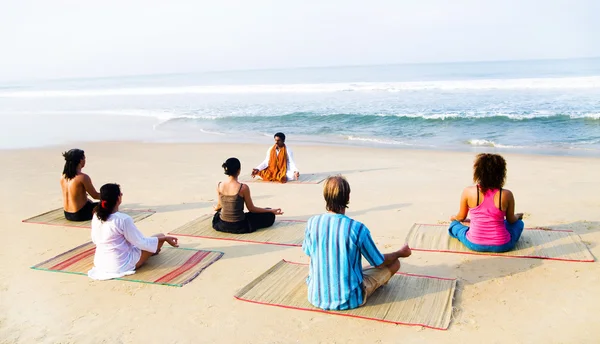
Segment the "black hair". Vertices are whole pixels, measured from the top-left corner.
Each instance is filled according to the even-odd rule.
[[[65,160],[65,164],[63,170],[63,175],[67,178],[65,179],[70,179],[74,178],[77,174],[77,168],[81,160],[85,158],[85,154],[83,150],[77,149],[72,149],[62,154]]]
[[[224,168],[224,173],[229,176],[234,176],[239,172],[241,168],[241,164],[239,160],[234,157],[232,157],[228,159],[222,165],[223,170]]]
[[[506,168],[506,161],[501,155],[488,153],[481,153],[476,156],[473,168],[473,181],[478,184],[484,194],[487,190],[494,189],[499,189],[503,187],[505,182],[507,169]]]
[[[121,195],[120,184],[110,183],[108,184],[104,184],[100,189],[100,202],[95,208],[95,212],[97,217],[102,221],[106,221],[113,211],[117,204],[118,200]]]
[[[274,139],[275,137],[279,137],[284,143],[286,138],[286,137],[284,133],[280,132],[278,132],[274,135]]]

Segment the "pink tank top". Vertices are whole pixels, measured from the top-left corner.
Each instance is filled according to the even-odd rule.
[[[504,221],[506,213],[495,206],[494,201],[494,196],[499,190],[496,189],[492,190],[487,190],[484,195],[484,199],[482,203],[475,207],[470,209],[470,228],[465,235],[469,241],[476,244],[483,245],[499,246],[507,243],[511,240],[509,232],[506,229]]]

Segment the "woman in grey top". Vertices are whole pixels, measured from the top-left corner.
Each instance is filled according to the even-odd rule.
[[[228,177],[227,181],[219,183],[217,187],[218,199],[218,203],[215,209],[216,212],[213,218],[213,228],[218,231],[237,234],[250,233],[259,229],[272,226],[275,220],[275,216],[283,214],[282,209],[261,208],[254,205],[250,194],[250,190],[248,186],[239,182],[238,177],[241,171],[241,163],[237,158],[231,157],[222,165],[224,172]],[[244,213],[244,203],[249,211]]]

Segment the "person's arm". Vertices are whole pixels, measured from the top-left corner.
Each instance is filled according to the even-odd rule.
[[[255,168],[256,170],[261,171],[267,168],[269,164],[271,148],[272,149],[274,147],[271,147],[267,150],[265,160]]]
[[[155,253],[159,245],[159,237],[145,237],[139,230],[134,223],[132,218],[129,217],[124,220],[123,225],[123,234],[126,240],[135,246],[139,248],[144,251]]]
[[[299,172],[294,160],[293,151],[290,149],[288,149],[288,156],[289,170],[293,171],[297,179],[299,176]]]
[[[140,249],[149,252],[156,253],[159,247],[165,242],[169,243],[171,246],[178,247],[177,238],[169,236],[151,237],[145,237],[134,224],[133,219],[130,217],[124,220],[123,234],[128,242],[129,242]]]
[[[522,213],[518,213],[516,214],[514,213],[515,207],[515,203],[514,196],[511,191],[507,190],[502,190],[502,195],[504,199],[506,199],[507,203],[506,218],[509,223],[514,223],[522,219],[523,215]]]
[[[378,249],[375,244],[367,227],[363,225],[359,238],[359,244],[360,252],[371,265],[377,268],[381,268],[385,267],[389,265],[394,262],[386,262],[386,257]]]
[[[310,257],[311,250],[310,252],[311,244],[311,238],[309,229],[311,224],[311,223],[310,219],[309,222],[307,222],[305,229],[305,234],[302,246],[303,250],[306,255]]]
[[[83,177],[82,182],[87,193],[94,199],[98,200],[100,199],[100,195],[93,185],[90,177],[86,174],[82,174]]]
[[[220,183],[219,183],[216,190],[217,192],[217,204],[214,208],[215,211],[220,211],[222,208],[222,206],[220,202],[220,196],[219,187]]]
[[[462,193],[461,196],[460,203],[460,207],[458,213],[450,218],[451,221],[461,221],[459,222],[465,221],[468,214],[468,197],[469,189],[465,188]]]
[[[244,198],[245,204],[248,210],[249,211],[253,213],[266,213],[270,212],[276,215],[278,215],[283,214],[283,213],[280,208],[272,209],[257,207],[254,205],[252,200],[249,187],[245,184],[244,183],[240,192],[240,195]]]

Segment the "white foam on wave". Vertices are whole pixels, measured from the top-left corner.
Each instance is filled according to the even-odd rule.
[[[350,135],[345,138],[350,141],[357,141],[375,143],[379,144],[394,145],[398,145],[413,146],[413,144],[403,142],[394,140],[379,139],[373,138],[354,136]]]
[[[586,77],[544,78],[498,79],[402,82],[371,82],[337,83],[300,84],[244,85],[216,85],[194,86],[158,87],[142,87],[99,89],[10,91],[0,92],[0,98],[43,98],[66,97],[85,97],[151,95],[204,94],[237,94],[260,93],[319,93],[342,92],[370,92],[381,91],[390,92],[430,90],[449,90],[534,89],[579,89],[600,88],[600,76],[590,76]]]
[[[508,145],[499,144],[494,142],[494,141],[483,139],[472,139],[467,141],[467,143],[473,146],[491,147],[500,148],[522,148],[522,146]]]
[[[416,118],[421,118],[425,120],[440,120],[463,119],[474,119],[497,118],[506,118],[512,120],[524,120],[544,118],[549,118],[567,116],[573,119],[600,119],[600,113],[568,114],[555,113],[539,110],[541,111],[535,111],[527,114],[495,113],[484,112],[480,113],[454,113],[432,114],[419,113],[413,114],[378,114],[375,116],[382,117]]]

